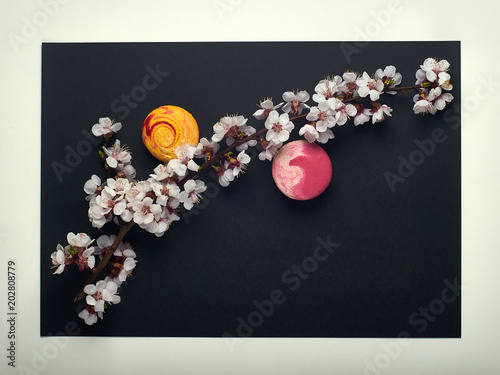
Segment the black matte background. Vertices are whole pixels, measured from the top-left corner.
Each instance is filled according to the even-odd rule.
[[[42,44],[41,336],[63,333],[70,322],[78,324],[80,336],[115,336],[220,337],[226,332],[235,336],[239,317],[245,320],[255,308],[252,302],[266,300],[274,289],[281,289],[287,299],[251,333],[253,337],[395,337],[404,330],[414,337],[461,337],[460,298],[448,305],[421,333],[409,317],[441,296],[445,280],[461,279],[461,217],[460,130],[453,130],[457,116],[414,116],[412,94],[382,97],[381,101],[394,108],[393,116],[382,123],[354,127],[352,121],[333,129],[336,137],[324,146],[333,161],[333,180],[325,193],[312,201],[300,202],[288,199],[277,190],[271,176],[271,163],[253,159],[245,174],[225,189],[215,187],[209,175],[202,176],[210,188],[197,214],[183,217],[160,239],[136,227],[125,238],[134,245],[139,259],[133,278],[121,292],[122,302],[108,309],[104,320],[89,328],[76,316],[81,307],[72,300],[86,277],[73,268],[60,275],[52,275],[50,256],[58,243],[65,245],[68,231],[89,233],[93,239],[102,234],[116,234],[116,228],[111,224],[98,231],[89,224],[83,184],[94,172],[104,178],[96,147],[59,181],[51,165],[56,161],[64,164],[68,149],[83,149],[86,138],[81,131],[89,131],[99,117],[108,116],[121,121],[124,126],[118,137],[131,148],[139,178],[146,178],[158,162],[145,150],[140,135],[142,122],[151,110],[165,104],[177,105],[189,110],[198,121],[201,136],[211,137],[213,124],[227,113],[243,114],[256,129],[264,125],[251,117],[258,101],[272,95],[276,104],[284,91],[300,88],[314,94],[314,86],[328,74],[340,74],[347,70],[372,72],[392,63],[403,75],[403,85],[413,85],[415,72],[426,57],[446,58],[451,63],[454,103],[460,105],[460,42],[383,42],[364,45],[346,59],[338,43],[168,43]],[[406,157],[416,148],[415,139],[429,138],[434,128],[441,126],[448,138],[392,193],[384,177],[384,171],[397,172],[399,155]],[[281,279],[284,273],[313,254],[317,237],[328,238],[341,246],[294,290]],[[113,102],[142,84],[148,66],[170,74],[126,116],[110,109]]]

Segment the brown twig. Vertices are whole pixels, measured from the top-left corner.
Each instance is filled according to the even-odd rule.
[[[127,232],[132,228],[135,223],[132,219],[130,222],[121,227],[119,232],[115,240],[111,246],[107,250],[107,252],[96,267],[92,271],[88,278],[75,298],[74,301],[79,300],[84,298],[85,294],[84,289],[86,285],[91,284],[102,270],[110,261],[115,251]]]

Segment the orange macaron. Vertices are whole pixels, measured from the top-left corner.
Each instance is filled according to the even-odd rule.
[[[143,142],[152,155],[159,160],[166,162],[177,157],[175,153],[176,148],[185,144],[197,145],[199,140],[199,131],[197,123],[191,114],[182,108],[170,105],[166,105],[155,109],[148,115],[143,124],[142,131],[142,136]]]

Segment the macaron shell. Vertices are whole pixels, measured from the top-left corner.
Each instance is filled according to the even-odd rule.
[[[154,110],[148,115],[143,124],[142,133],[143,142],[152,155],[159,160],[166,162],[177,157],[174,152],[176,148],[188,143],[197,146],[199,139],[199,132],[197,123],[191,114],[182,108],[169,105],[160,107]]]
[[[312,199],[320,195],[328,186],[332,177],[332,165],[328,154],[317,144],[301,140],[288,143],[280,149],[274,158],[272,168],[272,174],[275,182],[280,191],[287,196],[296,200],[307,200]]]

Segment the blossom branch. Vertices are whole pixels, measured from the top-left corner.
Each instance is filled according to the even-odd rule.
[[[187,181],[195,176],[200,172],[220,161],[222,157],[232,151],[238,146],[245,143],[256,139],[265,134],[269,130],[264,127],[258,131],[243,138],[236,141],[221,152],[220,152],[215,156],[209,159],[199,167],[198,171],[191,171],[183,178],[177,183],[181,188],[185,183]],[[306,117],[306,114],[302,114],[290,118],[290,121],[294,121]]]
[[[158,165],[147,180],[136,180],[136,170],[131,164],[131,152],[117,140],[108,148],[109,139],[121,128],[121,123],[115,123],[108,118],[100,118],[98,124],[93,125],[92,132],[96,137],[103,136],[103,146],[99,153],[108,177],[104,182],[95,174],[83,185],[89,202],[88,215],[93,227],[100,228],[113,219],[120,229],[116,236],[103,235],[97,239],[97,252],[91,245],[93,241],[84,233],[67,233],[68,246],[57,245],[56,251],[51,254],[54,274],[61,274],[69,264],[76,264],[80,270],[90,269],[91,273],[73,301],[86,298],[87,305],[78,315],[89,325],[95,324],[98,317],[102,319],[106,304],[120,303],[120,296],[116,295],[117,290],[130,274],[136,263],[136,253],[121,241],[135,224],[148,232],[160,237],[169,229],[172,222],[181,220],[177,214],[180,203],[189,211],[207,188],[203,181],[193,178],[209,167],[213,167],[217,173],[220,185],[225,187],[246,168],[251,159],[245,150],[258,144],[262,147],[259,160],[272,160],[278,151],[288,139],[295,126],[294,121],[305,118],[307,123],[297,132],[309,142],[325,143],[334,138],[331,128],[344,125],[348,120],[353,119],[355,127],[370,121],[374,123],[383,121],[385,116],[391,116],[392,108],[378,102],[382,94],[406,93],[415,89],[413,111],[417,114],[434,113],[443,109],[454,97],[445,91],[451,91],[448,61],[427,58],[416,73],[417,82],[412,86],[398,87],[403,78],[392,65],[379,69],[371,77],[366,71],[361,74],[349,71],[340,76],[328,76],[316,85],[312,99],[316,104],[312,106],[306,104],[311,97],[306,91],[286,91],[282,96],[284,102],[274,105],[270,98],[260,102],[259,109],[253,115],[256,119],[265,121],[265,126],[259,130],[247,125],[247,119],[243,115],[224,116],[213,127],[214,133],[210,140],[202,137],[197,146],[185,144],[175,149],[176,158],[171,159],[165,164]],[[107,265],[110,269],[106,279],[92,284]],[[218,153],[219,144],[224,138],[228,147]],[[100,251],[102,258],[95,268],[95,254]],[[196,158],[206,158],[201,167],[192,159]]]
[[[199,168],[197,172],[191,171],[181,180],[178,183],[179,186],[183,186],[186,181],[192,178],[200,172],[204,170],[217,162],[225,155],[233,150],[239,145],[255,139],[264,134],[267,130],[265,127],[256,132],[240,140],[235,141],[235,142],[224,150],[213,157],[209,159],[203,164]]]
[[[85,297],[85,293],[84,290],[86,285],[91,284],[102,270],[110,261],[115,251],[126,234],[133,226],[135,224],[134,221],[130,221],[130,222],[121,227],[119,232],[115,240],[112,245],[108,248],[106,253],[99,263],[92,271],[88,278],[75,298],[74,301],[79,300]]]

